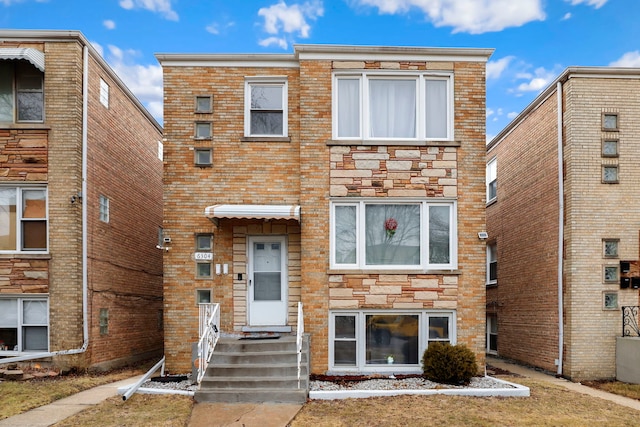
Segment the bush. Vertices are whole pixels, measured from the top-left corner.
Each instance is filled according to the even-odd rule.
[[[422,359],[423,374],[426,379],[436,382],[457,385],[464,384],[468,384],[472,377],[476,375],[477,371],[477,366],[475,354],[463,344],[451,345],[450,343],[438,342],[431,342],[425,352]]]

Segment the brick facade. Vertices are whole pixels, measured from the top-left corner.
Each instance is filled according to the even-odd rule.
[[[296,327],[296,303],[303,302],[305,329],[311,336],[311,363],[314,374],[329,370],[329,313],[333,310],[356,309],[401,310],[444,309],[456,312],[457,341],[469,345],[484,364],[484,273],[485,269],[484,244],[476,234],[485,229],[484,195],[485,95],[484,70],[487,52],[474,52],[472,60],[444,61],[419,49],[414,52],[395,51],[384,60],[387,49],[358,48],[353,60],[336,60],[331,57],[345,54],[338,49],[315,56],[302,46],[291,56],[206,55],[201,57],[160,55],[165,85],[165,157],[164,230],[171,238],[171,247],[164,257],[165,314],[166,318],[165,348],[168,366],[173,372],[190,370],[191,344],[197,341],[197,307],[194,293],[201,288],[212,288],[215,302],[221,303],[223,333],[241,333],[247,326],[247,237],[258,235],[285,235],[288,247],[288,325]],[[457,239],[458,269],[449,271],[357,271],[330,269],[330,200],[358,198],[448,200],[457,201]],[[377,144],[335,141],[332,136],[332,103],[333,71],[342,70],[442,70],[454,75],[455,141]],[[288,84],[288,139],[256,140],[243,137],[245,77],[285,76]],[[288,220],[220,219],[216,228],[204,215],[205,207],[217,204],[253,204],[300,205],[301,221]],[[214,264],[229,264],[230,275],[215,275],[210,279],[195,279],[194,234],[214,233]],[[213,147],[213,164],[209,169],[193,166],[193,149],[201,145]],[[204,120],[213,122],[213,138],[203,141],[193,139],[194,122]],[[203,95],[213,96],[213,112],[209,115],[194,112],[194,97]],[[397,56],[417,57],[399,62]]]
[[[0,123],[0,186],[15,183],[31,183],[46,186],[48,195],[48,250],[46,254],[6,253],[0,255],[0,295],[15,297],[30,295],[47,295],[49,310],[49,351],[54,352],[81,349],[86,343],[86,350],[74,355],[60,355],[52,358],[53,363],[63,368],[76,367],[105,368],[162,353],[161,308],[162,254],[156,249],[158,230],[162,223],[162,163],[158,158],[158,142],[162,139],[161,129],[80,33],[3,31],[0,35],[0,47],[31,47],[44,53],[44,123]],[[86,205],[87,308],[88,337],[83,338],[83,209]],[[110,198],[110,223],[98,221],[98,200],[100,193]],[[83,112],[86,108],[86,185],[83,186]],[[100,102],[100,78],[109,85],[109,107],[105,108]],[[100,335],[100,309],[108,309],[108,334]],[[87,99],[83,99],[83,78],[88,77]],[[83,66],[86,52],[88,69]]]
[[[621,306],[638,304],[638,290],[622,289],[618,279],[604,280],[604,266],[618,267],[621,260],[636,262],[639,256],[638,237],[639,230],[636,220],[639,174],[635,171],[640,154],[634,147],[638,131],[635,118],[640,115],[640,108],[626,96],[637,90],[640,82],[633,74],[614,70],[578,68],[566,70],[557,80],[562,84],[562,120],[564,205],[563,238],[563,346],[562,375],[577,380],[615,377],[615,337],[620,335],[622,328]],[[498,285],[487,289],[487,311],[498,314],[498,354],[552,371],[557,369],[559,329],[558,324],[558,254],[559,218],[557,86],[553,84],[520,116],[489,145],[487,159],[498,158],[498,200],[487,208],[487,223],[490,239],[498,244]],[[612,132],[603,131],[602,117],[605,112],[618,113],[619,130]],[[603,183],[602,165],[618,165],[619,183]],[[619,154],[615,157],[602,156],[603,140],[618,140]],[[603,255],[603,239],[618,240],[618,256],[608,258]],[[610,309],[604,306],[604,293],[611,293],[617,297],[617,304]]]

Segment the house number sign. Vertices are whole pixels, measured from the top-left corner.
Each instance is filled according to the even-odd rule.
[[[196,252],[194,255],[194,259],[198,261],[209,261],[213,260],[213,253],[209,252]]]

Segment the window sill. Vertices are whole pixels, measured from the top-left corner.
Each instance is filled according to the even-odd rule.
[[[280,136],[275,136],[271,137],[267,136],[263,136],[255,137],[246,136],[241,138],[241,142],[291,142],[291,138],[290,137]]]
[[[497,198],[494,198],[492,199],[486,203],[486,207],[490,206],[496,203],[497,203]]]
[[[0,259],[51,259],[51,254],[47,253],[38,253],[18,252],[13,253],[0,253]]]
[[[50,130],[51,126],[47,124],[43,123],[0,123],[0,129],[8,129],[31,130]]]
[[[376,274],[392,275],[397,274],[405,274],[409,275],[414,274],[430,274],[453,275],[462,275],[461,271],[457,269],[449,270],[434,270],[412,269],[329,269],[327,274],[334,275],[353,275]]]
[[[332,146],[411,146],[428,147],[433,146],[458,147],[462,146],[460,141],[443,140],[437,141],[433,140],[401,140],[403,141],[395,140],[328,140],[325,145]]]

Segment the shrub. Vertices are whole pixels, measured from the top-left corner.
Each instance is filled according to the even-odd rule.
[[[463,344],[451,345],[450,343],[438,342],[432,342],[424,352],[422,360],[423,374],[426,379],[436,382],[456,385],[463,384],[468,384],[472,377],[476,375],[477,371],[477,367],[475,354]]]

